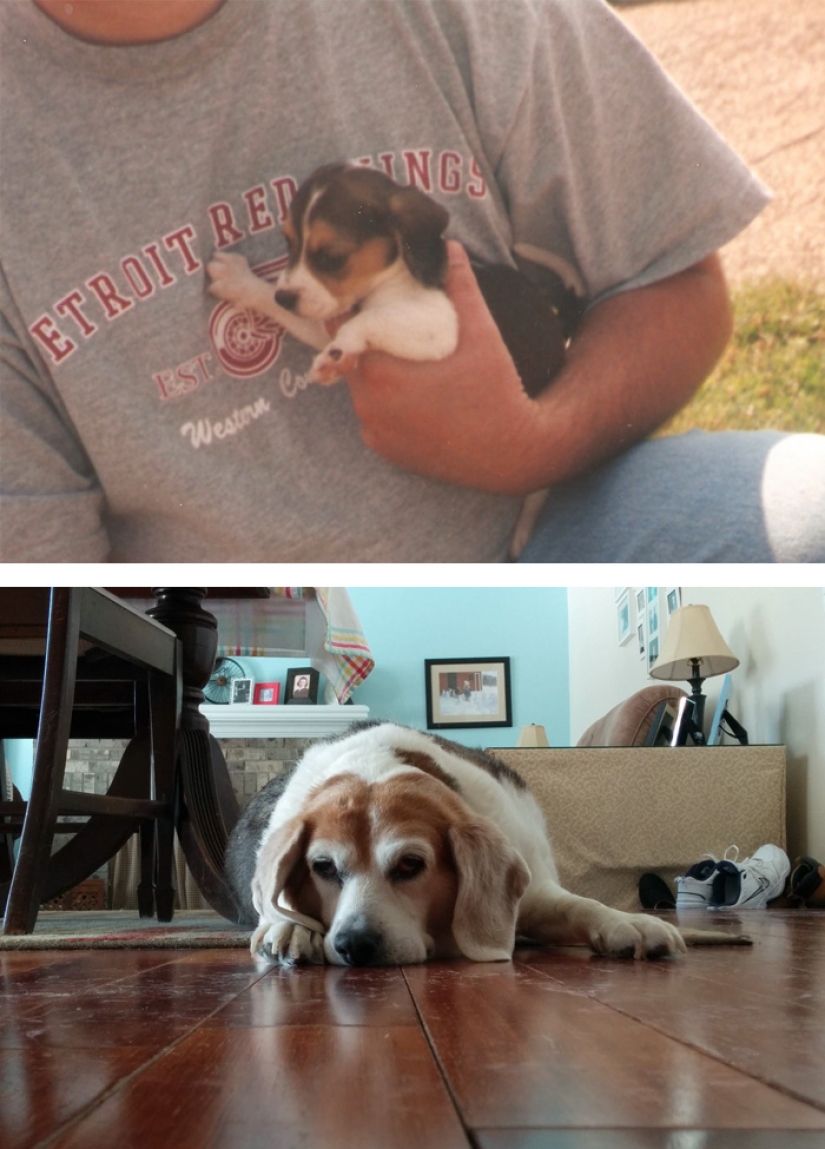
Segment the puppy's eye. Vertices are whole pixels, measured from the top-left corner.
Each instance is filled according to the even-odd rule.
[[[340,881],[340,875],[333,861],[329,859],[319,858],[312,862],[312,871],[324,880],[333,881]]]
[[[324,274],[334,275],[344,270],[349,258],[348,253],[341,253],[325,248],[319,248],[309,254],[309,261],[317,272]]]
[[[396,881],[405,881],[416,877],[423,872],[426,867],[425,860],[417,855],[403,855],[396,863],[391,872],[391,878]]]

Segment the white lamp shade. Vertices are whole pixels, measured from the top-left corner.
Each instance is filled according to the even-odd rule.
[[[739,661],[726,644],[714,621],[709,608],[705,605],[687,605],[676,610],[671,617],[659,658],[650,671],[651,677],[668,680],[690,680],[694,675],[694,662],[698,661],[698,677],[704,678],[729,672],[739,665]]]
[[[544,726],[534,724],[530,724],[523,727],[519,735],[517,743],[517,748],[546,747],[550,746]]]

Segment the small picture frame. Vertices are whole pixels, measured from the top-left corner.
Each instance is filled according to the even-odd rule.
[[[509,657],[437,660],[425,659],[425,680],[427,711],[427,728],[432,729],[462,729],[512,726],[512,717]]]
[[[287,675],[285,694],[285,705],[317,705],[320,679],[319,671],[312,667],[289,668]]]
[[[671,745],[681,747],[686,745],[689,737],[695,745],[706,745],[703,733],[695,721],[695,703],[693,699],[688,697],[684,697],[679,700],[677,714],[673,727]]]
[[[230,704],[252,704],[254,695],[255,680],[251,677],[238,677],[231,680],[230,693]]]
[[[278,705],[280,694],[280,682],[266,682],[256,684],[254,692],[254,703],[257,705]]]
[[[673,746],[674,729],[675,729],[678,717],[677,705],[668,700],[663,700],[658,706],[653,718],[652,724],[645,743],[646,746]]]

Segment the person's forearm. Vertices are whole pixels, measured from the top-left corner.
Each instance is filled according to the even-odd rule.
[[[719,358],[730,336],[732,320],[728,295],[718,256],[712,256],[685,271],[656,284],[610,297],[587,313],[571,346],[563,372],[537,403],[537,427],[521,464],[523,472],[512,488],[521,493],[567,479],[628,448],[657,428],[690,399]]]
[[[710,371],[729,338],[731,321],[727,292],[718,258],[711,257],[685,271],[649,287],[623,292],[592,308],[581,323],[563,370],[538,401],[528,398],[483,299],[463,249],[452,243],[447,288],[459,314],[459,347],[454,355],[434,363],[413,363],[370,351],[347,380],[365,444],[388,460],[405,469],[446,482],[502,494],[521,495],[561,482],[624,450],[656,428],[687,401]]]

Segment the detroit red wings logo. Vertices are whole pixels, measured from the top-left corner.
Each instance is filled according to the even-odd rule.
[[[214,310],[210,319],[209,332],[215,353],[224,370],[233,377],[250,378],[261,374],[275,362],[279,354],[285,330],[275,321],[250,310],[237,308],[229,302],[222,302]],[[285,256],[254,268],[256,274],[274,283],[287,261]]]

